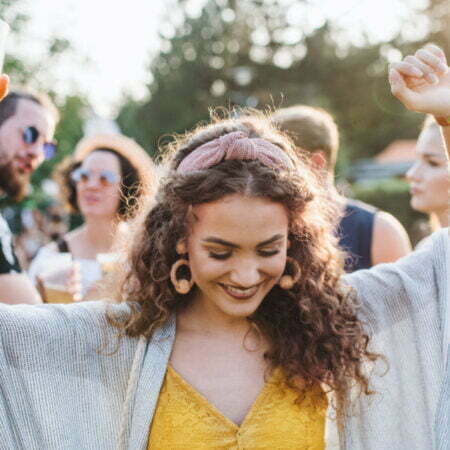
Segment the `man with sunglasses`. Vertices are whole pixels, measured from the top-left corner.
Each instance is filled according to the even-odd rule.
[[[5,196],[16,201],[22,200],[27,191],[31,175],[45,158],[53,156],[56,148],[52,140],[56,124],[59,117],[56,108],[48,97],[26,91],[12,91],[6,95],[7,85],[7,78],[0,77],[0,97],[4,99],[0,103],[0,196]],[[9,303],[40,303],[40,297],[33,285],[26,275],[22,273],[12,245],[12,235],[6,222],[0,212],[0,302]]]

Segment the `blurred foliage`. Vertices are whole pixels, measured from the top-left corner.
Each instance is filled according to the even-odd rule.
[[[450,55],[450,8],[448,0],[430,0],[429,5],[426,10],[427,16],[430,22],[430,33],[428,37],[429,40],[438,43],[443,48],[446,55]]]
[[[39,55],[38,61],[32,61],[30,57],[25,60],[21,57],[17,55],[8,53],[5,55],[4,72],[8,74],[15,85],[20,84],[26,85],[31,83],[36,88],[44,88],[48,93],[50,86],[41,86],[44,82],[43,79],[51,80],[51,71],[48,69],[58,62],[58,58],[63,54],[73,50],[71,42],[65,38],[58,36],[52,36],[46,40],[44,53]],[[19,42],[28,36],[27,31],[27,27],[32,18],[24,10],[25,2],[20,0],[0,0],[0,17],[8,23],[10,27],[10,34],[7,39]]]
[[[65,38],[58,36],[52,36],[45,43],[43,53],[39,55],[38,62],[24,58],[13,53],[6,53],[3,72],[9,75],[12,81],[12,86],[21,85],[47,93],[54,101],[59,111],[61,119],[56,129],[55,138],[58,143],[58,154],[51,160],[44,162],[32,177],[32,191],[29,196],[20,203],[11,207],[18,211],[24,208],[32,209],[38,207],[43,208],[47,206],[51,200],[41,189],[41,182],[50,176],[54,168],[64,157],[72,152],[76,144],[83,134],[83,125],[85,113],[88,103],[85,97],[80,94],[65,96],[57,93],[53,90],[54,80],[50,68],[61,62],[61,57],[73,52],[72,44]],[[8,38],[15,42],[27,39],[28,35],[27,26],[31,19],[24,11],[24,2],[17,0],[0,0],[0,17],[10,25],[11,31]]]
[[[132,136],[145,148],[156,156],[159,144],[171,133],[182,133],[208,118],[208,109],[216,107],[253,107],[261,109],[271,109],[302,103],[324,107],[334,115],[341,131],[340,167],[344,168],[355,159],[371,157],[395,139],[416,137],[421,116],[407,111],[390,95],[386,74],[388,62],[414,50],[427,41],[432,40],[445,48],[450,55],[450,27],[447,0],[430,0],[410,23],[402,24],[397,35],[388,42],[377,42],[363,34],[357,42],[345,41],[335,23],[314,21],[309,13],[312,2],[305,0],[207,0],[202,8],[195,11],[191,0],[168,0],[168,16],[160,25],[160,51],[151,58],[147,99],[141,102],[125,97],[117,120],[125,134]],[[4,70],[16,84],[30,84],[37,89],[47,91],[55,100],[63,116],[56,133],[60,151],[56,158],[43,164],[33,177],[35,203],[26,203],[30,208],[39,203],[42,193],[39,186],[63,157],[70,153],[81,136],[87,102],[83,95],[58,96],[52,90],[52,67],[59,63],[61,57],[73,51],[71,42],[59,36],[51,36],[37,61],[28,61],[15,54],[6,55]],[[412,219],[403,209],[407,202],[407,189],[390,189],[388,182],[385,187],[354,188],[358,197],[394,213],[407,227]],[[0,0],[0,16],[11,25],[11,38],[24,38],[30,18],[24,11],[22,0]],[[428,23],[428,34],[414,33],[420,20]],[[412,0],[404,0],[405,4],[413,4]]]
[[[121,128],[154,154],[158,155],[158,146],[166,141],[172,133],[182,133],[209,117],[208,110],[215,107],[254,107],[267,111],[300,103],[323,107],[334,115],[341,132],[341,143],[337,172],[343,172],[355,160],[374,156],[394,140],[415,138],[424,116],[409,112],[391,95],[387,80],[388,63],[414,51],[426,42],[433,41],[450,52],[448,0],[432,0],[420,9],[414,10],[412,1],[404,0],[411,13],[410,21],[399,26],[398,33],[388,42],[378,42],[365,33],[355,42],[341,38],[348,30],[339,29],[335,22],[311,23],[311,2],[307,0],[248,0],[240,2],[229,0],[208,0],[200,11],[193,11],[190,0],[177,0],[170,8],[170,16],[162,23],[160,32],[161,50],[155,55],[149,68],[148,98],[141,102],[127,98],[117,118]],[[413,241],[413,222],[425,217],[409,209],[408,187],[403,183],[386,180],[370,187],[355,186],[355,196],[394,214],[410,232]]]
[[[64,99],[64,103],[58,107],[61,117],[55,135],[55,140],[57,141],[58,149],[56,156],[50,160],[44,162],[33,175],[34,184],[39,184],[40,180],[50,177],[55,166],[67,156],[72,153],[76,144],[83,136],[84,112],[88,106],[87,101],[79,96],[69,96]]]
[[[375,155],[394,139],[415,137],[422,118],[419,114],[408,113],[390,93],[386,74],[389,59],[399,56],[398,48],[404,54],[418,48],[424,41],[412,41],[405,29],[415,29],[414,21],[400,28],[398,34],[389,42],[373,43],[369,37],[361,36],[359,43],[343,42],[334,24],[326,22],[318,27],[312,26],[308,11],[311,6],[309,1],[250,0],[239,2],[231,0],[208,0],[198,15],[192,12],[192,1],[178,0],[170,9],[170,17],[162,23],[160,32],[161,50],[153,59],[149,70],[152,80],[148,86],[148,100],[140,102],[127,98],[117,120],[124,132],[134,137],[146,148],[157,154],[158,144],[167,133],[183,132],[202,120],[208,120],[208,108],[220,106],[228,107],[245,106],[270,109],[303,103],[324,107],[334,115],[342,132],[340,165],[345,166],[349,161]],[[428,21],[431,35],[426,37],[445,47],[445,22],[449,18],[444,16],[446,1],[433,0],[428,7],[414,15],[416,21]]]

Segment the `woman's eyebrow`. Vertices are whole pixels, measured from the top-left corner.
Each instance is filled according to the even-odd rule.
[[[219,238],[213,237],[209,237],[202,240],[204,241],[202,242],[218,244],[232,248],[240,248],[240,246],[236,244],[229,242]],[[258,248],[263,247],[280,240],[284,238],[284,234],[277,234],[272,237],[258,244],[257,244],[256,248]]]
[[[240,248],[239,246],[230,242],[223,240],[219,238],[213,237],[209,237],[202,240],[204,241],[202,242],[211,243],[217,244],[233,248]]]
[[[257,248],[263,247],[278,241],[284,238],[284,235],[282,234],[277,234],[272,237],[256,245]]]

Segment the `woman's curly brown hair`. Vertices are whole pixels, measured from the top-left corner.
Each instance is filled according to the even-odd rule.
[[[365,394],[370,393],[367,379],[362,368],[363,362],[375,360],[377,356],[368,351],[368,338],[356,314],[358,304],[354,293],[340,284],[340,277],[343,273],[343,258],[338,248],[334,230],[340,215],[338,203],[317,179],[307,162],[295,155],[293,144],[265,118],[251,113],[234,119],[218,120],[179,139],[171,145],[170,172],[158,191],[155,205],[144,218],[130,254],[130,266],[121,285],[121,300],[132,299],[132,313],[125,321],[118,324],[123,334],[133,337],[144,335],[150,337],[156,328],[167,322],[172,314],[185,307],[193,298],[195,288],[187,295],[178,295],[171,283],[169,274],[171,267],[177,260],[176,243],[187,235],[187,215],[191,205],[211,202],[232,194],[269,198],[284,205],[289,215],[290,222],[288,255],[297,261],[301,269],[301,277],[292,289],[287,291],[276,286],[270,291],[254,314],[248,319],[269,338],[271,349],[265,356],[273,367],[281,366],[290,385],[302,393],[303,389],[318,383],[324,383],[337,395],[338,405],[343,400],[349,386],[357,384]],[[274,170],[257,161],[224,161],[208,169],[181,175],[174,171],[183,159],[202,144],[234,131],[243,131],[250,137],[264,138],[276,145],[288,154],[296,166],[295,170]]]

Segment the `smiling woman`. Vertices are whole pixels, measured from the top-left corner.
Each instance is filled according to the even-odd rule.
[[[196,206],[192,210],[193,219],[186,251],[191,256],[189,263],[193,279],[201,294],[197,301],[201,310],[210,310],[212,314],[224,314],[228,317],[247,317],[254,312],[267,294],[274,286],[282,275],[286,262],[286,254],[288,235],[288,215],[283,206],[264,199],[256,199],[235,194],[229,196],[222,200]],[[243,303],[239,300],[250,300]]]
[[[450,355],[450,330],[445,323],[449,306],[448,262],[450,258],[448,234],[442,230],[434,234],[422,248],[399,261],[343,276],[343,263],[333,231],[339,215],[333,198],[306,163],[295,156],[293,143],[262,116],[243,113],[238,117],[214,121],[173,142],[169,173],[158,191],[153,209],[142,211],[136,235],[130,237],[130,256],[119,284],[120,305],[91,302],[65,306],[11,307],[0,305],[0,439],[7,448],[43,448],[156,449],[267,448],[325,450],[445,449],[448,442],[449,375],[443,370]],[[418,91],[405,82],[402,66],[389,76],[393,92],[413,110],[421,108],[442,118],[450,117],[450,79],[434,68],[439,80]],[[435,47],[423,53],[432,61],[430,53],[443,53]]]
[[[368,339],[356,314],[355,296],[347,289],[341,289],[339,279],[343,271],[343,262],[332,230],[339,215],[338,204],[318,181],[305,161],[297,160],[292,143],[262,116],[243,114],[240,118],[220,121],[194,131],[172,145],[171,171],[159,193],[157,204],[145,218],[144,224],[131,249],[129,270],[121,287],[123,298],[133,298],[137,306],[131,316],[118,326],[127,336],[134,337],[150,334],[176,316],[177,330],[170,359],[170,366],[229,420],[239,427],[265,384],[266,376],[278,367],[289,393],[300,402],[323,383],[342,400],[349,383],[356,383],[364,394],[369,394],[367,380],[361,369],[362,362],[375,360],[377,356],[367,350]],[[161,442],[162,436],[175,448],[179,448],[186,436],[184,431],[174,428],[170,433],[164,425],[154,422],[149,442]],[[281,428],[263,445],[272,448],[298,448],[298,442],[308,441],[308,431],[303,428],[295,439],[285,436]],[[213,427],[208,440],[212,448],[220,446],[217,431]],[[303,406],[282,405],[278,407],[289,416]],[[314,414],[325,417],[323,391]],[[324,430],[312,448],[323,448]],[[179,289],[179,279],[188,281],[190,289]],[[251,445],[257,447],[264,434],[256,435]],[[182,410],[175,413],[173,421],[189,412]],[[189,439],[193,448],[201,448],[201,442]],[[185,270],[179,274],[180,258]]]

